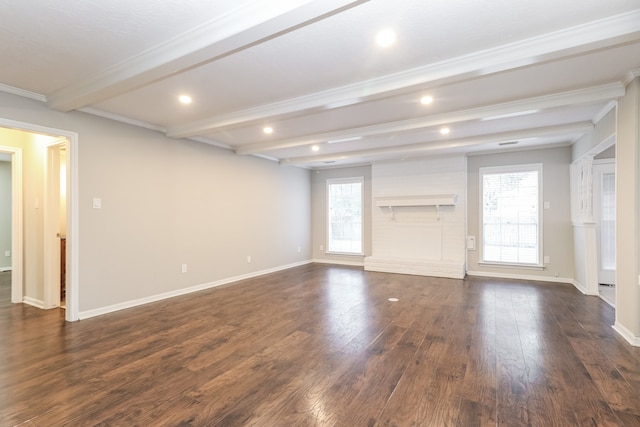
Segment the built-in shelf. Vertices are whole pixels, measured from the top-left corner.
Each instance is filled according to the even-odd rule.
[[[377,207],[386,207],[390,208],[397,207],[434,206],[454,206],[457,202],[457,195],[453,194],[441,194],[439,195],[426,195],[404,196],[396,196],[376,197],[375,202]]]

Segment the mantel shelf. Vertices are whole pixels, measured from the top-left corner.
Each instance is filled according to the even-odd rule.
[[[397,207],[436,206],[455,206],[457,202],[457,195],[453,194],[441,194],[439,195],[426,195],[404,196],[396,196],[376,197],[375,202],[377,207],[386,207],[390,208]]]

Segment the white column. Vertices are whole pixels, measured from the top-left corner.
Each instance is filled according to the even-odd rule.
[[[627,87],[625,96],[620,99],[618,105],[616,139],[616,221],[617,225],[616,236],[617,271],[616,276],[616,320],[614,328],[633,345],[640,346],[640,217],[640,78],[636,77]]]

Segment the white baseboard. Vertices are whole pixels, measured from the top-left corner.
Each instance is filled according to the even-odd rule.
[[[471,276],[501,278],[519,280],[533,281],[546,282],[561,283],[570,284],[574,285],[577,289],[583,293],[585,293],[580,287],[580,285],[572,279],[568,278],[527,275],[504,273],[485,272],[477,271],[467,271],[467,274]]]
[[[40,300],[38,300],[34,298],[28,297],[24,297],[23,299],[23,303],[27,304],[40,309],[44,309],[44,302]]]
[[[79,312],[78,320],[86,319],[97,316],[162,300],[224,285],[288,269],[308,264],[312,262],[311,260],[307,260],[300,262],[254,272],[243,275],[223,279],[186,288],[179,289],[138,299],[89,310]]]
[[[454,261],[433,261],[413,259],[394,258],[390,258],[370,256],[365,259],[365,270],[370,271],[392,273],[414,275],[433,277],[439,277],[459,279],[463,279],[465,275],[465,263]]]
[[[8,267],[0,267],[0,272],[11,271],[12,269],[12,267],[10,266]]]
[[[635,336],[632,332],[625,327],[623,325],[616,321],[616,323],[611,327],[628,342],[633,346],[640,347],[640,337]]]
[[[583,285],[574,279],[569,283],[572,283],[576,289],[582,293],[582,294],[590,296],[600,296],[598,292],[591,292],[587,290],[586,286]]]
[[[313,259],[312,261],[313,263],[330,264],[349,266],[354,266],[363,267],[365,262],[361,261],[346,261],[330,259]]]

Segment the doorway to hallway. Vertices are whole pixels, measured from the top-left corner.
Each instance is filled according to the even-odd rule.
[[[61,307],[61,298],[65,293],[66,321],[78,320],[78,293],[77,289],[78,261],[77,148],[77,134],[65,131],[0,118],[0,151],[12,155],[13,173],[12,194],[12,241],[11,302],[16,303],[25,303],[44,309]],[[64,252],[61,243],[63,237],[66,244]]]

